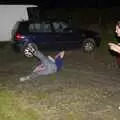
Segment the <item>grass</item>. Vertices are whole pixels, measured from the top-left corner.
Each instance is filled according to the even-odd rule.
[[[106,104],[103,103],[106,98],[111,95],[110,91],[101,87],[97,87],[92,86],[90,81],[95,78],[90,77],[95,74],[91,74],[91,76],[82,74],[81,75],[79,71],[76,73],[73,71],[64,71],[59,75],[55,75],[43,77],[43,78],[36,81],[30,81],[23,83],[16,83],[15,76],[15,72],[12,77],[11,75],[4,76],[4,80],[9,79],[9,81],[3,86],[1,81],[0,100],[0,120],[23,120],[21,119],[30,120],[85,120],[90,119],[90,117],[94,117],[93,118],[92,120],[98,120],[103,117],[105,116],[106,120],[110,120],[114,119],[112,115],[117,116],[116,115],[115,111],[111,109],[107,112]],[[106,111],[105,113],[100,112],[101,116],[99,115],[99,111]],[[110,113],[112,114],[111,116],[107,115]],[[13,84],[11,89],[10,84]],[[0,80],[2,80],[1,76]],[[13,83],[9,82],[12,81]],[[96,119],[94,118],[95,115]],[[73,75],[71,74],[74,73]],[[108,103],[109,99],[107,102]]]
[[[6,46],[10,44],[10,42],[0,42],[0,49],[2,49],[6,47]]]
[[[38,116],[36,112],[32,109],[25,109],[25,108],[21,106],[21,102],[19,101],[17,96],[13,93],[7,90],[2,90],[4,91],[0,91],[0,107],[1,105],[0,110],[0,119],[3,120],[37,120],[38,118]]]
[[[59,92],[54,94],[52,92],[53,96],[52,98],[50,94],[48,97],[48,94],[44,93],[35,94],[31,94],[27,95],[24,93],[17,95],[13,92],[11,92],[8,90],[3,90],[1,91],[0,92],[0,119],[3,120],[45,120],[49,119],[52,120],[56,120],[60,118],[62,118],[62,120],[74,120],[75,116],[77,118],[75,119],[81,120],[82,117],[81,116],[79,112],[78,113],[73,110],[68,110],[70,109],[69,106],[71,103],[74,106],[75,103],[70,100],[69,101],[67,97],[66,101],[64,98],[62,101],[62,95],[59,101],[59,98],[57,103],[56,99],[57,101],[57,96],[61,95],[60,94]],[[62,117],[60,116],[63,115]]]
[[[95,88],[91,87],[88,85],[89,86],[78,88],[73,86],[70,88],[65,88],[65,86],[61,86],[63,87],[62,91],[60,91],[56,90],[48,94],[48,91],[39,91],[39,95],[36,91],[37,94],[34,94],[34,92],[28,92],[24,90],[23,91],[22,93],[12,92],[8,90],[4,90],[0,91],[0,119],[3,120],[24,120],[22,119],[29,120],[48,120],[46,119],[53,120],[84,120],[91,118],[93,112],[94,116],[98,116],[94,119],[97,120],[105,116],[105,120],[112,120],[114,116],[111,116],[116,113],[110,109],[108,112],[106,106],[101,102],[106,98],[105,94],[109,94],[109,92],[101,90],[103,89],[101,88]],[[102,116],[98,115],[99,111],[101,111]],[[105,113],[102,113],[102,111],[106,111]],[[108,115],[110,112],[112,115]],[[54,86],[53,84],[52,87]]]
[[[74,119],[78,120],[82,120],[83,118],[82,112],[79,108],[81,106],[80,102],[77,102],[74,98],[78,93],[79,94],[78,90],[74,89],[70,91],[68,89],[66,92],[65,90],[63,95],[62,96],[60,92],[54,92],[47,97],[49,98],[45,98],[45,95],[33,95],[33,94],[25,96],[22,95],[20,98],[13,93],[6,91],[4,91],[0,92],[0,106],[1,104],[0,113],[0,119],[7,120],[23,120],[21,119],[30,120],[44,120],[48,119],[52,120],[56,120],[61,118],[63,120],[74,120]],[[69,95],[74,93],[77,92],[77,94],[75,95],[71,95]],[[81,109],[83,109],[82,107]]]

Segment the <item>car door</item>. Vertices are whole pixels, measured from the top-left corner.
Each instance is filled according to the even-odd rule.
[[[77,45],[79,41],[78,40],[76,35],[72,29],[71,28],[67,28],[69,29],[64,30],[60,33],[61,37],[59,41],[66,47],[75,47],[76,45],[76,43]]]
[[[74,29],[68,28],[68,26],[60,22],[55,22],[57,23],[54,22],[53,24],[56,35],[56,42],[59,47],[70,48],[71,47],[75,47],[79,42],[79,40],[78,40],[76,35],[73,30]]]
[[[53,45],[55,40],[55,37],[52,30],[51,25],[51,24],[47,22],[44,22],[40,23],[35,23],[30,26],[30,28],[32,32],[33,37],[33,41],[38,45],[42,47],[42,46],[45,47],[43,46],[47,47]]]

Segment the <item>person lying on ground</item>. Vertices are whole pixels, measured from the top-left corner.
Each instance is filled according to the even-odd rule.
[[[31,46],[33,45],[29,45],[28,50],[29,48],[29,52],[31,52],[36,58],[40,60],[40,64],[36,66],[36,67],[32,72],[32,73],[27,76],[23,77],[20,78],[20,82],[22,82],[26,80],[29,80],[34,79],[40,76],[41,75],[49,75],[60,71],[63,67],[63,62],[64,54],[65,52],[63,51],[59,52],[54,58],[50,56],[45,56],[38,50],[35,51],[33,47]]]

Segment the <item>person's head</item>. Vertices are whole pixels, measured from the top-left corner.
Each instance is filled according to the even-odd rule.
[[[66,52],[62,51],[59,53],[61,58],[63,58],[65,53]]]
[[[115,31],[118,37],[120,37],[120,21],[118,21],[116,25],[116,27]]]
[[[120,21],[118,21],[117,24],[120,28]]]
[[[65,52],[63,51],[59,52],[55,57],[56,59],[59,55],[60,58],[64,58],[64,56]]]

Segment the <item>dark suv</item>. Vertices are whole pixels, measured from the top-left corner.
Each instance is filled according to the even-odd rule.
[[[48,20],[46,21],[24,21],[18,22],[16,30],[14,33],[13,40],[12,44],[15,49],[21,51],[27,56],[26,49],[29,43],[31,43],[33,44],[40,49],[44,48],[45,49],[52,48],[59,49],[67,49],[78,48],[82,48],[84,52],[93,52],[95,48],[96,47],[100,46],[100,42],[101,40],[99,34],[96,32],[88,30],[78,28],[70,27],[67,22],[63,21],[55,20]]]

